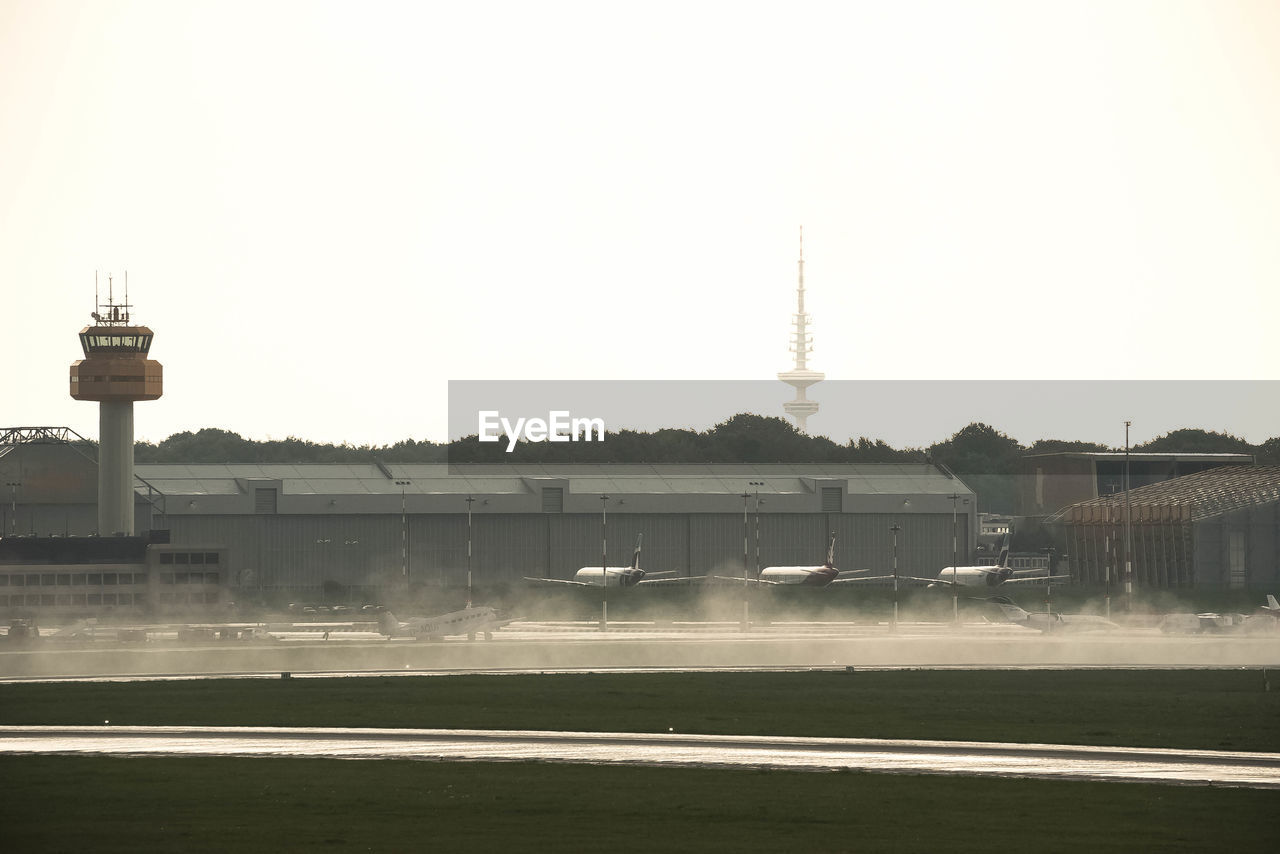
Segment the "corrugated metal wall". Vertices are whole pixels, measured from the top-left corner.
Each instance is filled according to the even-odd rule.
[[[328,581],[344,585],[381,585],[402,578],[402,531],[407,532],[407,570],[411,581],[431,585],[465,585],[467,530],[465,514],[409,515],[404,521],[397,515],[288,516],[170,516],[172,542],[225,544],[229,547],[232,576],[248,587],[316,589]],[[904,574],[931,575],[952,562],[952,515],[928,514],[893,517],[886,514],[763,514],[759,516],[760,565],[818,565],[824,560],[829,532],[837,534],[835,564],[842,569],[870,569],[887,573],[892,567],[892,524],[898,521],[898,570]],[[579,567],[599,565],[601,558],[601,517],[594,514],[475,514],[472,519],[473,573],[476,584],[518,582],[523,576],[569,578]],[[742,572],[744,525],[741,514],[618,514],[609,516],[606,529],[609,565],[629,565],[637,535],[644,533],[641,566],[650,571],[674,570],[686,575]],[[756,516],[750,512],[745,523],[749,567],[755,568]],[[964,524],[958,526],[960,559],[970,555]]]

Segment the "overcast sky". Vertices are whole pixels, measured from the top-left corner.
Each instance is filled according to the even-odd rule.
[[[448,380],[763,380],[786,368],[801,224],[815,349],[810,365],[833,379],[1280,380],[1280,2],[587,2],[389,3],[0,1],[0,274],[4,297],[2,426],[65,425],[96,438],[97,406],[68,398],[68,365],[80,356],[76,335],[94,309],[94,271],[114,275],[117,299],[127,269],[135,319],[157,333],[151,355],[165,366],[165,396],[136,406],[136,436],[151,441],[213,425],[249,436],[376,444],[446,437]],[[849,413],[811,419],[812,432],[842,436],[868,433]],[[1141,401],[1125,417],[1143,442]],[[1002,429],[999,406],[985,420]]]

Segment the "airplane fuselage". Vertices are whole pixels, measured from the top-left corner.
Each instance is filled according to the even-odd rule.
[[[939,571],[936,585],[978,586],[997,587],[1012,576],[1012,570],[1004,567],[990,567],[969,566],[965,567],[946,567]]]
[[[487,607],[471,608],[427,618],[420,618],[401,623],[388,613],[384,613],[380,620],[380,630],[389,637],[438,638],[455,635],[468,635],[490,631],[504,624],[493,608]]]
[[[784,585],[800,585],[820,587],[826,586],[839,576],[839,570],[831,566],[778,566],[764,568],[760,573],[759,577],[762,582]]]
[[[645,571],[634,567],[621,566],[597,567],[581,567],[575,574],[573,580],[578,583],[597,586],[626,587],[633,586],[645,577]]]

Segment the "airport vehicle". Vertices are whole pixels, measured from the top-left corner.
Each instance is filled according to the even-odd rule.
[[[942,568],[935,577],[923,577],[900,574],[896,576],[898,581],[926,585],[931,588],[942,587],[994,587],[1012,584],[1043,584],[1069,581],[1070,575],[1051,575],[1039,569],[1015,570],[1009,566],[1009,544],[1006,536],[997,564],[990,566],[950,566]],[[883,583],[893,579],[894,575],[876,575],[850,579],[841,583]]]
[[[390,638],[414,638],[420,640],[441,640],[447,636],[467,634],[472,640],[479,633],[483,633],[486,640],[492,639],[492,633],[514,621],[500,618],[492,607],[468,607],[462,610],[431,617],[417,617],[401,623],[390,610],[381,612],[378,619],[379,631]]]
[[[1023,609],[1006,596],[987,597],[984,601],[998,606],[1007,620],[1012,623],[1043,632],[1061,632],[1106,631],[1118,629],[1116,624],[1102,617],[1094,615],[1042,612],[1030,613]]]
[[[562,579],[531,577],[525,577],[524,580],[536,583],[580,586],[608,586],[629,587],[659,583],[686,583],[688,579],[670,577],[678,574],[674,571],[648,573],[639,567],[643,533],[637,536],[632,565],[628,566],[606,566],[584,567],[577,570],[573,579]]]

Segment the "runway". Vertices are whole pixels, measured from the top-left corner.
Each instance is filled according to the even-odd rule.
[[[398,671],[463,672],[545,671],[618,668],[681,669],[770,668],[940,668],[1241,667],[1280,668],[1280,635],[1163,635],[1149,628],[1090,634],[1042,634],[1011,625],[975,623],[961,626],[934,624],[777,623],[751,626],[748,632],[736,623],[610,623],[606,631],[596,623],[518,622],[492,634],[492,640],[453,638],[440,642],[389,640],[367,633],[333,631],[327,641],[317,632],[287,634],[271,642],[231,640],[188,643],[61,645],[47,642],[33,648],[0,650],[0,679],[64,678],[169,674],[203,675],[241,673]]]
[[[233,727],[72,727],[0,726],[0,754],[165,756],[294,757],[361,759],[401,759],[435,761],[538,762],[721,768],[764,768],[811,772],[846,770],[879,773],[962,775],[1013,778],[1063,779],[1280,789],[1280,754],[1058,745],[902,740],[559,732],[397,729]]]

